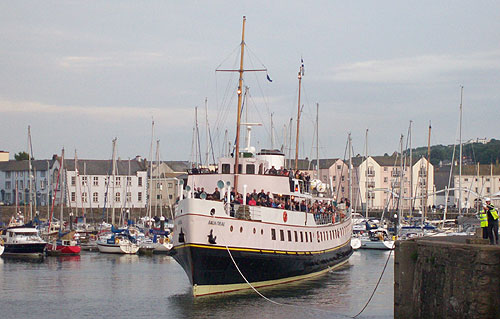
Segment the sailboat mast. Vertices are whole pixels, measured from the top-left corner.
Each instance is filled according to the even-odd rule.
[[[317,178],[319,181],[320,177],[319,156],[319,103],[316,104],[317,108],[316,125],[316,153],[317,161],[316,165],[317,171]]]
[[[242,38],[240,46],[241,48],[240,59],[239,78],[238,91],[237,89],[238,99],[237,119],[236,134],[235,151],[234,174],[234,189],[236,194],[238,191],[238,185],[239,163],[239,157],[240,135],[241,116],[242,96],[243,77],[244,69],[243,70],[244,62],[244,48],[245,44],[244,40],[245,30],[246,17],[243,15],[242,34]]]
[[[112,190],[112,197],[111,195],[113,205],[112,206],[112,215],[111,224],[114,225],[115,223],[115,204],[116,196],[115,192],[116,178],[116,139],[115,137],[112,142],[113,147],[112,158],[112,175],[113,179]]]
[[[273,120],[273,113],[271,113],[271,149],[275,149],[275,132]]]
[[[397,237],[400,227],[400,219],[402,214],[403,196],[403,180],[404,176],[403,165],[403,135],[401,135],[400,140],[400,155],[401,153],[400,160],[400,166],[399,187],[399,195],[398,202],[399,200],[398,209],[397,220],[395,230],[395,232]]]
[[[366,206],[365,210],[366,210],[365,218],[368,219],[368,214],[369,210],[368,205],[369,198],[368,185],[368,129],[366,129],[365,136],[365,156],[366,160],[365,175],[365,186],[366,202]]]
[[[429,176],[430,156],[430,148],[431,128],[431,124],[429,121],[428,141],[427,163],[426,172],[425,192],[425,198],[424,213],[423,217],[422,226],[423,226],[426,219],[427,212],[427,208],[429,189],[428,180],[429,182]]]
[[[296,172],[298,168],[298,164],[299,144],[299,131],[300,125],[301,105],[301,82],[303,74],[303,65],[301,65],[301,66],[298,73],[299,86],[298,87],[298,104],[297,121],[296,138],[295,159],[295,170]]]
[[[157,216],[158,203],[158,199],[160,199],[159,204],[160,212],[160,216],[162,216],[162,191],[160,179],[160,173],[159,168],[160,170],[159,162],[159,158],[160,158],[159,154],[160,140],[157,140],[156,151],[156,160],[157,164],[156,169],[157,167],[156,175],[157,181],[155,186],[156,192],[155,203],[156,201],[155,210],[155,216]],[[160,196],[158,196],[158,185],[160,185]]]
[[[32,198],[33,198],[32,194],[33,190],[32,175],[31,154],[30,150],[31,140],[30,126],[28,126],[28,141],[27,145],[28,151],[27,149],[28,157],[28,172],[29,192],[29,202],[30,220],[33,220],[33,207]]]
[[[149,159],[150,157],[149,172],[149,186],[148,207],[148,214],[149,220],[151,219],[152,201],[152,172],[153,166],[152,168],[153,162],[153,149],[154,129],[154,120],[152,120],[152,127],[151,131],[152,131],[150,147],[150,152]]]
[[[462,129],[462,114],[463,90],[463,86],[461,86],[461,96],[460,109],[459,130],[459,141],[460,145],[459,150],[459,203],[458,201],[459,216],[461,216],[462,210],[462,189],[461,185],[462,177]]]
[[[409,212],[410,218],[412,217],[413,207],[413,171],[412,152],[412,132],[411,130],[412,126],[412,122],[410,119],[409,130],[409,155],[410,157],[409,162],[410,169],[409,167],[410,175],[410,203]]]
[[[349,198],[350,208],[349,213],[352,217],[352,211],[353,203],[352,199],[353,195],[353,191],[352,172],[352,154],[351,150],[352,146],[351,133],[349,133],[348,136],[349,157],[349,167],[348,171],[349,189]]]
[[[206,164],[208,170],[209,166],[209,153],[210,153],[209,149],[210,145],[209,136],[209,130],[208,111],[208,100],[209,99],[205,98],[205,117],[206,135]]]
[[[60,230],[62,230],[63,225],[63,221],[64,199],[66,195],[65,189],[66,187],[66,177],[64,173],[64,147],[62,150],[60,171],[62,180],[61,181],[61,197],[60,216],[60,221],[59,219],[60,226]]]
[[[289,127],[289,133],[288,158],[288,169],[291,170],[291,161],[292,143],[292,130],[293,118],[290,118]]]

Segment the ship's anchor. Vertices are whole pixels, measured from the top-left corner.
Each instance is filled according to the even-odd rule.
[[[208,242],[211,244],[216,244],[216,238],[217,236],[214,237],[213,234],[213,228],[212,230],[211,228],[210,233],[207,237],[208,237]]]

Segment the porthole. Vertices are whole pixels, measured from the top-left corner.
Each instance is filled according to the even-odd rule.
[[[230,228],[230,232],[234,231],[233,230],[233,226],[231,224]]]
[[[215,215],[215,208],[212,208],[210,211],[210,215],[213,215],[211,216]]]
[[[257,229],[253,228],[253,233],[256,234],[256,230]]]
[[[244,232],[243,231],[243,227],[241,225],[240,229],[240,233]]]
[[[261,234],[262,236],[264,232],[262,228],[261,230]]]

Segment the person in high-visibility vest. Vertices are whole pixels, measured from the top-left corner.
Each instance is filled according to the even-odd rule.
[[[484,210],[487,214],[488,224],[488,237],[490,241],[490,245],[498,244],[498,232],[499,226],[498,222],[499,216],[497,211],[493,205],[492,206],[490,198],[485,198],[486,205],[484,205]]]
[[[483,205],[481,205],[481,209],[479,212],[480,225],[482,229],[482,238],[484,239],[488,239],[488,217]]]

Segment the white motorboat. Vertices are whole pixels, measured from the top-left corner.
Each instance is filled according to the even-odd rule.
[[[20,226],[18,227],[12,227],[5,230],[2,236],[4,242],[3,247],[4,247],[3,256],[17,256],[38,257],[42,257],[44,254],[46,246],[46,242],[40,237],[37,229],[33,227]]]

